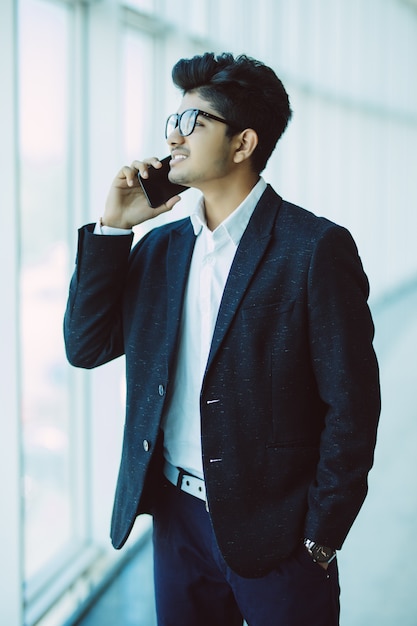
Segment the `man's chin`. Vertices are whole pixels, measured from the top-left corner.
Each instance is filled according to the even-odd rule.
[[[168,178],[171,183],[186,186],[188,187],[191,186],[189,179],[187,177],[178,175],[176,176],[171,172],[168,176]]]

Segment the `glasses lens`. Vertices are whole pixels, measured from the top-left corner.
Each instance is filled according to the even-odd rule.
[[[166,138],[174,131],[178,124],[178,115],[176,114],[171,114],[168,118],[166,122],[165,134]]]
[[[194,109],[188,109],[183,112],[180,116],[179,121],[179,129],[182,136],[186,136],[190,135],[193,131],[195,126],[196,119],[198,114],[198,110]]]
[[[166,121],[165,136],[167,139],[171,133],[179,126],[179,131],[182,136],[186,136],[190,135],[193,131],[195,127],[197,117],[199,113],[199,109],[189,109],[184,111],[181,115],[177,114],[171,114]]]

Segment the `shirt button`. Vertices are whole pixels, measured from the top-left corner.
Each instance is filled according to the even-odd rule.
[[[143,440],[143,448],[145,452],[148,452],[150,448],[150,443],[147,439]]]
[[[158,388],[158,392],[161,397],[164,396],[165,392],[165,390],[164,385],[160,384]]]

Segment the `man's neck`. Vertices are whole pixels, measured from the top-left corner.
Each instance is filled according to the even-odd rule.
[[[205,213],[208,228],[212,231],[228,217],[239,206],[252,190],[258,181],[260,177],[256,174],[249,176],[243,181],[229,181],[223,185],[218,184],[210,188],[202,190],[204,199]]]

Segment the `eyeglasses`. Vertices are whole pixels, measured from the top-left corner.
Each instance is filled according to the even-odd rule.
[[[187,109],[180,114],[176,113],[170,115],[166,121],[165,134],[166,140],[172,132],[178,127],[180,135],[184,137],[190,135],[194,130],[196,125],[197,119],[199,115],[225,124],[237,130],[237,127],[224,119],[209,113],[203,111],[199,109]]]

